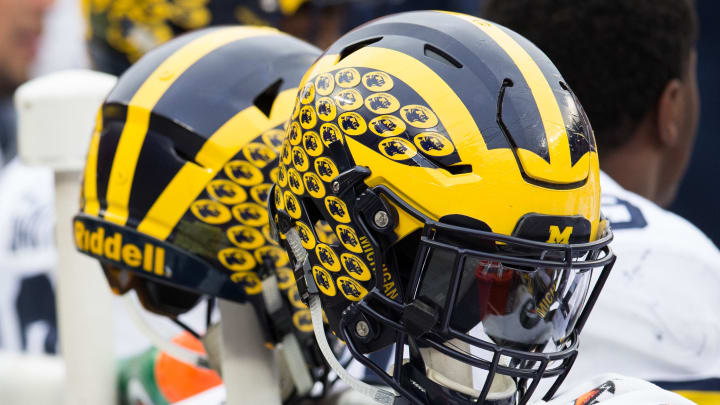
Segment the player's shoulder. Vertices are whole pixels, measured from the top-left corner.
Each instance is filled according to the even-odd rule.
[[[692,402],[675,393],[664,390],[653,384],[641,379],[615,374],[603,374],[570,388],[547,403],[541,402],[535,405],[588,405],[592,404],[615,405],[692,405]]]
[[[681,248],[688,251],[709,252],[720,253],[715,245],[703,232],[690,222],[678,215],[662,208],[651,201],[622,187],[606,174],[601,172],[602,199],[601,204],[602,211],[609,221],[617,240],[621,240],[625,243],[629,243],[634,240],[647,245],[651,245],[656,247],[671,246],[675,249]]]

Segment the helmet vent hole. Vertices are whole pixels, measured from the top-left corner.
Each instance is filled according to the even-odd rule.
[[[278,79],[255,98],[254,104],[265,116],[269,117],[271,112],[272,107],[277,96],[280,88],[283,82],[283,79]]]
[[[424,51],[425,56],[446,64],[450,65],[456,68],[462,68],[463,66],[460,62],[445,52],[429,44],[425,44]]]
[[[375,37],[373,38],[367,39],[350,45],[346,47],[340,52],[340,56],[335,64],[339,63],[340,61],[356,51],[367,46],[379,41],[384,37]]]
[[[569,86],[568,88],[567,84],[562,81],[560,81],[559,84],[564,90],[569,91]]]
[[[470,173],[472,172],[472,165],[468,164],[457,164],[449,166],[443,167],[452,174],[455,175]]]

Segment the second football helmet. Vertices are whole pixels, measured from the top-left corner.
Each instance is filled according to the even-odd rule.
[[[526,402],[542,378],[559,376],[553,392],[571,367],[577,352],[578,334],[615,259],[607,246],[612,236],[601,217],[598,160],[592,130],[579,102],[546,56],[520,35],[490,22],[470,16],[440,12],[412,12],[381,18],[351,31],[330,47],[305,75],[282,149],[278,174],[269,205],[273,226],[290,254],[301,296],[310,303],[316,331],[323,329],[318,310],[324,309],[333,332],[346,342],[353,355],[413,404],[461,404]],[[471,382],[456,380],[433,367],[434,352],[486,374],[483,385],[475,388]],[[395,363],[391,373],[364,355],[395,343]],[[316,229],[330,225],[338,240],[333,243],[320,242]],[[388,393],[358,385],[390,404]],[[591,275],[602,274],[592,290]],[[402,358],[406,347],[411,358]]]

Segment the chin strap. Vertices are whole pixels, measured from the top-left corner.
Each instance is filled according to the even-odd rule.
[[[352,376],[348,372],[338,361],[328,343],[324,328],[322,317],[322,312],[320,300],[317,295],[310,295],[310,308],[314,332],[316,340],[321,351],[326,360],[335,373],[348,385],[353,389],[370,398],[379,404],[388,405],[392,405],[396,397],[394,393],[366,383]]]
[[[154,328],[149,325],[138,309],[138,305],[129,293],[121,297],[132,321],[136,326],[151,342],[155,346],[161,351],[178,360],[193,366],[205,368],[211,368],[208,358],[204,355],[193,351],[178,345],[156,332]]]

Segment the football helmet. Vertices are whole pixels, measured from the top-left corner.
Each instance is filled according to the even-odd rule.
[[[314,347],[309,311],[299,299],[285,251],[270,240],[266,201],[273,177],[277,176],[277,158],[284,133],[283,126],[292,109],[298,82],[321,51],[311,45],[271,28],[237,26],[200,30],[179,37],[149,52],[121,76],[99,111],[85,167],[80,209],[74,220],[75,243],[78,250],[99,260],[113,290],[121,295],[133,288],[145,309],[175,319],[195,306],[202,295],[253,305],[269,345],[296,335],[312,376],[304,381],[326,378],[324,362]]]
[[[353,30],[334,43],[305,74],[281,151],[278,175],[268,206],[275,235],[289,253],[300,295],[310,306],[318,343],[324,348],[320,309],[325,310],[331,330],[346,342],[354,357],[376,373],[412,404],[526,403],[542,378],[558,377],[547,396],[551,396],[569,370],[577,353],[578,335],[615,260],[609,248],[611,233],[600,213],[599,161],[591,126],[578,100],[548,58],[522,36],[491,22],[466,15],[434,11],[404,13],[381,18]],[[436,368],[432,360],[439,354],[448,362],[486,376],[481,386],[458,380]],[[364,355],[395,343],[395,364],[390,372]],[[359,389],[385,403],[392,403],[394,394],[353,381],[342,369],[337,372]],[[328,226],[336,232],[336,242],[320,242],[316,229]],[[337,366],[328,350],[323,350],[330,363]]]

